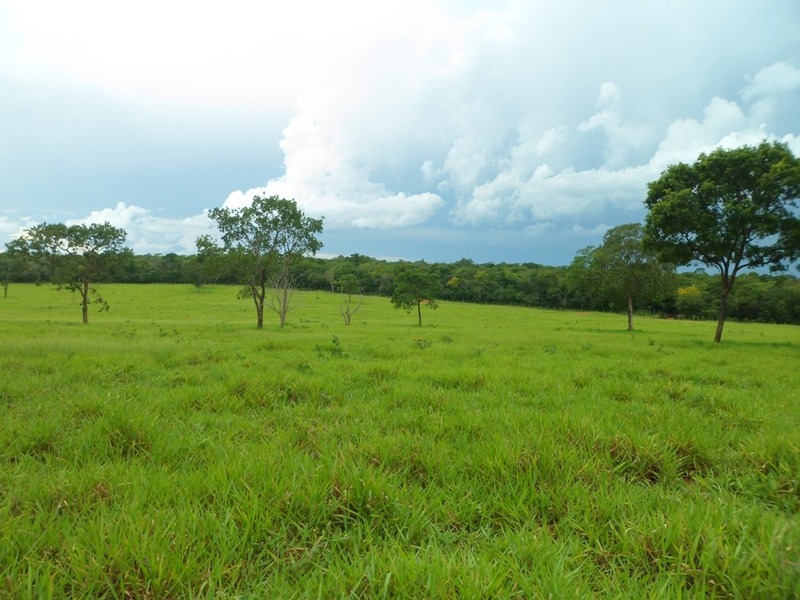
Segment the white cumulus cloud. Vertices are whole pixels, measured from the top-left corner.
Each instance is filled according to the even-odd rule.
[[[0,122],[0,159],[6,170],[0,180],[0,242],[38,221],[84,216],[124,225],[137,252],[194,251],[194,238],[211,227],[203,211],[217,205],[243,206],[257,193],[294,198],[308,214],[323,217],[333,252],[397,253],[407,239],[420,238],[419,253],[443,251],[433,240],[446,239],[478,257],[520,258],[534,236],[564,248],[615,224],[643,218],[646,184],[673,162],[688,161],[715,148],[780,139],[800,154],[800,71],[796,56],[800,14],[792,3],[739,3],[728,19],[718,18],[725,1],[676,0],[670,4],[624,0],[608,5],[577,0],[547,3],[512,0],[409,0],[402,2],[295,0],[291,2],[151,0],[128,4],[103,0],[5,0],[0,3]]]
[[[0,240],[5,240],[10,241],[19,237],[23,234],[24,230],[35,225],[35,221],[31,218],[27,216],[13,215],[6,215],[0,214]]]
[[[641,210],[647,184],[673,163],[694,161],[701,153],[707,153],[718,147],[732,148],[744,145],[755,145],[765,140],[786,142],[796,153],[800,148],[798,137],[794,134],[778,135],[763,121],[763,99],[791,93],[799,100],[794,81],[795,70],[782,65],[769,67],[759,72],[740,96],[757,101],[750,105],[719,97],[712,98],[702,111],[701,118],[678,118],[669,125],[652,153],[641,162],[632,161],[628,154],[647,146],[648,129],[626,119],[621,106],[622,92],[615,83],[607,82],[601,86],[594,114],[571,128],[565,125],[548,130],[538,138],[521,128],[517,140],[497,162],[497,172],[489,178],[477,182],[457,203],[452,213],[455,222],[475,226],[485,223],[548,223],[554,220],[597,219],[606,214],[622,211],[629,214]],[[573,166],[553,167],[550,157],[560,156],[559,147],[568,147],[575,135],[601,129],[606,135],[603,148],[604,161],[597,167],[580,169]],[[578,225],[573,234],[584,230],[584,225]],[[599,232],[604,226],[588,229]]]
[[[175,252],[181,254],[190,254],[196,252],[195,242],[198,236],[211,233],[211,223],[206,213],[180,218],[172,218],[161,216],[141,207],[118,202],[113,208],[106,208],[92,212],[84,218],[66,221],[68,225],[77,224],[108,223],[116,227],[124,229],[127,234],[126,245],[136,253],[142,254]]]
[[[351,227],[360,228],[389,228],[415,226],[426,222],[444,202],[440,196],[431,192],[418,193],[394,192],[385,185],[371,180],[367,169],[348,153],[348,146],[335,128],[327,127],[306,113],[294,117],[284,131],[280,145],[284,155],[284,174],[261,187],[230,193],[223,206],[237,208],[249,204],[254,195],[275,196],[294,199],[305,212],[311,215],[325,218],[325,228],[336,229]]]

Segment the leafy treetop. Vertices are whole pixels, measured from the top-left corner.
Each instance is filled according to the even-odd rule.
[[[768,267],[772,270],[781,270],[800,255],[800,221],[797,210],[800,193],[800,163],[785,144],[764,142],[755,147],[743,147],[729,150],[720,148],[708,154],[702,154],[693,165],[681,163],[671,166],[655,181],[649,184],[645,205],[649,210],[645,224],[645,245],[657,252],[666,261],[681,265],[699,262],[716,269],[720,273],[722,285],[721,303],[715,340],[720,342],[728,296],[739,271],[746,268]]]
[[[44,259],[49,263],[57,281],[71,290],[80,292],[82,300],[83,323],[88,323],[88,308],[90,293],[97,293],[92,287],[92,282],[107,275],[115,260],[125,252],[124,243],[127,236],[125,230],[106,222],[102,224],[78,225],[54,224],[43,223],[28,229],[20,237],[8,244],[9,252],[35,259]],[[107,310],[108,304],[97,295],[97,301]]]

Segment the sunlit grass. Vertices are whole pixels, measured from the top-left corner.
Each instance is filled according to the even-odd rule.
[[[254,310],[229,287],[103,285],[111,312],[92,314],[84,327],[76,298],[47,286],[12,285],[0,308],[3,343],[0,366],[0,597],[324,597],[511,597],[530,598],[643,597],[796,598],[800,592],[800,439],[798,435],[800,338],[796,327],[729,323],[723,344],[712,344],[713,324],[637,318],[638,331],[627,333],[624,316],[443,303],[425,315],[423,327],[384,298],[367,298],[350,327],[344,327],[336,295],[301,293],[284,330],[275,316],[257,331]]]

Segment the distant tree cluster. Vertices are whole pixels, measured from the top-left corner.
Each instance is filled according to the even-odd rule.
[[[396,277],[401,271],[419,267],[434,274],[438,282],[435,300],[561,309],[628,313],[626,302],[598,288],[591,277],[583,277],[581,272],[585,265],[585,253],[591,249],[583,249],[572,265],[556,267],[535,264],[479,263],[464,259],[451,263],[430,263],[381,260],[357,254],[326,259],[305,256],[298,259],[291,270],[298,289],[326,291],[342,294],[342,311],[346,309],[349,294],[351,315],[355,314],[363,296],[381,296],[391,299],[396,287]],[[728,303],[728,318],[741,321],[800,324],[800,279],[792,275],[749,272],[739,276]],[[120,257],[109,273],[95,282],[188,284],[200,286],[214,284],[239,285],[234,273],[224,270],[212,273],[196,255],[127,255]],[[666,288],[653,295],[634,298],[634,313],[693,319],[716,319],[719,305],[719,276],[698,269],[673,274]],[[7,253],[0,253],[0,273],[11,282],[52,282],[48,267],[40,270],[11,268]]]

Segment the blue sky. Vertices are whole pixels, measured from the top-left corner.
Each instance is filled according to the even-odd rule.
[[[0,0],[0,245],[36,223],[108,221],[128,231],[128,245],[139,253],[194,253],[196,237],[212,230],[205,211],[216,206],[242,207],[255,193],[294,198],[309,215],[326,217],[322,256],[358,253],[380,258],[438,261],[569,263],[579,248],[599,243],[608,227],[643,220],[646,185],[672,163],[692,160],[711,149],[781,139],[800,155],[800,4],[793,0],[677,0],[666,2],[568,0],[561,2],[408,0],[401,2],[295,0],[290,3],[237,0],[215,3],[143,0],[137,2]]]

